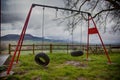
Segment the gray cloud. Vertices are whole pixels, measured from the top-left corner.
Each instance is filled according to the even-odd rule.
[[[22,2],[23,0],[22,1],[16,0],[2,0],[1,3],[2,4],[1,9],[1,17],[2,21],[1,19],[2,23],[13,23],[19,21],[24,21],[26,14],[26,13],[28,9],[30,4],[28,0],[28,3],[27,4]],[[29,6],[26,6],[27,5]]]
[[[20,34],[22,29],[27,15],[29,10],[32,3],[43,4],[56,6],[63,7],[64,5],[62,1],[63,0],[1,0],[1,10],[2,26],[1,24],[2,31],[2,35],[11,34]],[[58,26],[56,21],[52,21],[55,17],[55,10],[53,9],[45,9],[45,36],[47,37],[51,36],[52,37],[57,37],[59,39],[67,39],[71,40],[71,37],[68,32],[64,32],[65,27],[67,26],[63,25]],[[36,36],[41,36],[41,32],[42,18],[42,8],[38,7],[34,7],[36,8],[33,8],[32,15],[31,15],[27,30],[27,33],[29,33]],[[79,24],[74,33],[74,40],[79,42],[82,39],[83,40],[81,41],[86,43],[87,39],[87,25],[85,26],[86,25],[81,26],[83,27],[82,32],[82,36],[81,38],[81,29]],[[106,34],[103,34],[101,30],[100,32],[101,36],[102,36],[103,40],[106,44],[107,43],[113,42],[111,43],[119,42],[120,36],[108,33],[112,24],[110,23],[111,24],[107,25],[108,31]],[[91,37],[90,35],[90,42],[99,43],[99,38],[95,36]],[[58,15],[58,17],[61,17],[61,15]],[[86,24],[87,22],[83,23],[81,24]]]
[[[13,13],[8,13],[10,14],[2,12],[1,15],[2,15],[1,18],[2,19],[1,22],[4,23],[13,23],[17,21],[23,21],[24,19],[24,18],[20,16],[18,16],[22,14],[17,15],[19,14]]]

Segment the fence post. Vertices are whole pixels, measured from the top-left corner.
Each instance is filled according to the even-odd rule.
[[[68,49],[69,45],[67,43],[67,55],[68,53]]]
[[[50,44],[50,53],[52,53],[52,44]]]
[[[9,54],[11,54],[11,44],[9,44]]]
[[[111,53],[112,53],[111,43],[110,45],[109,43],[108,48],[108,52]]]
[[[98,52],[97,45],[96,43],[95,47],[96,45],[96,54],[100,54]]]
[[[33,54],[35,54],[35,45],[33,43]]]
[[[82,50],[84,51],[84,43],[82,46]]]

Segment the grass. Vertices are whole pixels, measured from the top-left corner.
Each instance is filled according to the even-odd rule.
[[[43,67],[35,63],[34,59],[35,55],[29,54],[25,55],[21,55],[20,58],[20,63],[14,66],[16,67],[12,70],[16,73],[13,75],[11,75],[5,78],[7,80],[120,80],[120,54],[118,53],[110,54],[110,55],[112,62],[117,63],[115,64],[109,65],[107,64],[107,60],[105,55],[90,55],[91,61],[85,61],[86,55],[84,55],[80,57],[73,57],[69,54],[59,53],[55,53],[57,54],[48,54],[48,55],[50,58],[50,62],[48,66],[47,67]],[[68,61],[74,61],[79,62],[86,66],[75,66],[71,64],[67,64],[66,62]]]

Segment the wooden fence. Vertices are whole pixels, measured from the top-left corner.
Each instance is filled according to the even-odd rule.
[[[49,50],[50,53],[53,53],[54,50],[63,50],[67,52],[65,53],[69,53],[70,50],[79,50],[86,51],[86,45],[78,45],[64,44],[43,44],[45,45],[39,44],[40,45],[36,44],[31,44],[33,45],[22,45],[22,47],[21,51],[32,51],[33,54],[35,54],[35,51],[38,50]],[[99,54],[100,53],[104,53],[103,50],[102,45],[90,45],[89,48],[89,53]],[[120,46],[115,47],[117,46],[106,45],[106,48],[109,53],[111,53],[113,48],[120,49]],[[11,54],[11,52],[15,51],[16,45],[9,44],[9,54]]]

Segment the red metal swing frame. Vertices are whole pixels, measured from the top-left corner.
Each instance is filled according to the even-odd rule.
[[[96,34],[98,34],[100,40],[102,45],[105,52],[105,54],[108,60],[108,64],[109,62],[111,65],[111,60],[107,51],[103,42],[102,37],[101,37],[96,25],[94,19],[93,21],[93,17],[89,14],[88,15],[88,30],[87,43],[87,54],[86,52],[87,56],[87,60],[88,60],[88,56],[89,48],[89,35]],[[90,20],[92,20],[94,27],[92,28],[90,28]]]
[[[17,57],[16,62],[17,64],[20,56],[20,53],[22,46],[25,34],[28,24],[30,17],[33,7],[38,6],[46,7],[51,8],[59,9],[71,11],[75,11],[75,12],[88,14],[88,31],[87,46],[87,60],[88,58],[88,53],[89,47],[88,49],[89,45],[89,34],[98,34],[99,37],[101,41],[103,47],[105,51],[105,53],[108,59],[108,62],[111,63],[111,61],[109,57],[108,53],[105,47],[101,37],[98,31],[95,23],[91,15],[89,15],[91,14],[86,12],[74,10],[63,8],[56,7],[52,6],[42,5],[36,4],[32,4],[31,8],[30,9],[25,22],[23,28],[19,39],[15,50],[10,63],[7,70],[7,74],[10,74],[10,72],[12,68],[14,60],[15,60],[16,54],[18,54]],[[95,28],[89,28],[89,25],[91,19],[93,23],[94,24]]]

